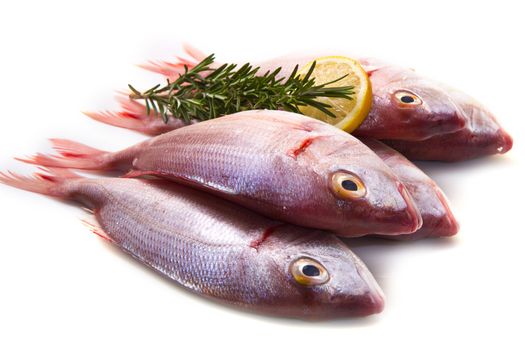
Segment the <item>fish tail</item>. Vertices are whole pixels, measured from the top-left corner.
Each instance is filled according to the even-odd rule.
[[[183,45],[183,49],[186,54],[194,60],[198,62],[202,61],[202,60],[208,56],[208,55],[201,51],[196,48],[190,44],[188,43],[184,43]]]
[[[108,111],[96,112],[84,112],[85,115],[97,121],[110,125],[138,132],[145,135],[151,136],[155,136],[186,126],[195,123],[195,120],[188,122],[182,119],[169,117],[168,121],[164,122],[161,118],[153,113],[149,113],[143,104],[135,100],[130,99],[128,95],[124,94],[119,94],[116,98],[122,109],[117,112]]]
[[[109,111],[93,112],[85,111],[84,114],[90,118],[103,123],[106,124],[122,128],[134,130],[139,130],[143,125],[142,121],[133,117],[132,117],[121,111],[117,112]]]
[[[62,139],[51,139],[53,147],[60,155],[47,155],[39,153],[33,156],[26,158],[14,158],[23,162],[47,167],[64,168],[70,168],[94,170],[104,170],[113,169],[114,165],[111,158],[112,153],[96,149],[73,141]]]
[[[50,168],[38,167],[42,172],[36,172],[31,176],[25,176],[9,171],[5,173],[0,171],[0,183],[13,187],[32,192],[58,197],[66,197],[66,193],[62,185],[65,183],[74,179],[83,178],[69,170],[65,169]]]
[[[174,62],[154,60],[151,60],[143,64],[139,64],[139,68],[140,67],[149,71],[163,75],[165,77],[171,81],[176,80],[180,75],[184,73],[187,67],[188,70],[193,68],[196,64],[196,62],[193,62],[180,57],[176,57],[176,61]]]
[[[151,127],[155,124],[154,116],[148,114],[145,106],[137,101],[131,100],[128,96],[120,95],[116,97],[121,107],[121,110],[117,112],[108,111],[96,112],[84,112],[85,115],[97,121],[110,125],[139,132],[147,135],[154,136],[159,133]]]
[[[176,55],[176,61],[174,62],[165,61],[151,60],[143,64],[139,64],[139,67],[165,76],[168,80],[173,80],[177,79],[180,75],[184,73],[186,69],[192,69],[199,62],[207,56],[200,51],[188,44],[184,44],[183,48],[185,53],[191,58],[187,59]]]

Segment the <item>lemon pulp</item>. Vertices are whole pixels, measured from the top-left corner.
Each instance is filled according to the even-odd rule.
[[[300,107],[301,113],[320,120],[344,130],[348,132],[352,132],[361,124],[368,114],[372,103],[372,93],[371,84],[367,73],[358,62],[350,58],[342,56],[328,56],[315,59],[315,67],[311,77],[315,78],[316,85],[327,83],[346,75],[346,77],[332,84],[327,85],[328,87],[335,86],[354,86],[352,100],[342,98],[320,97],[317,100],[331,106],[330,111],[337,117],[334,118],[319,110],[311,106],[304,106]],[[314,61],[299,69],[298,74],[303,76],[307,73]]]

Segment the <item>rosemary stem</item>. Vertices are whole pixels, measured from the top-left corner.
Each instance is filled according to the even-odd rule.
[[[352,86],[327,86],[338,81],[344,77],[317,86],[311,74],[315,66],[315,62],[305,76],[297,75],[298,66],[286,80],[275,78],[282,68],[278,68],[272,72],[269,71],[262,75],[258,73],[259,68],[246,64],[240,67],[234,64],[224,64],[217,68],[210,67],[214,61],[214,55],[210,55],[192,68],[185,67],[185,72],[180,74],[178,78],[173,81],[168,80],[165,86],[157,85],[142,93],[129,84],[130,91],[129,98],[133,100],[144,100],[148,115],[152,110],[155,115],[161,116],[167,124],[170,117],[188,120],[194,119],[206,120],[248,109],[279,109],[301,113],[301,106],[311,106],[321,111],[331,117],[336,117],[331,110],[332,106],[322,102],[318,98],[333,98],[352,99],[354,91]]]

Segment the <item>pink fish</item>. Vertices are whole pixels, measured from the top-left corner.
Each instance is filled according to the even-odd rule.
[[[295,224],[332,231],[342,236],[359,236],[369,234],[393,235],[411,233],[421,226],[421,217],[405,187],[380,158],[353,136],[327,124],[299,114],[280,111],[247,111],[177,129],[118,152],[110,153],[65,140],[54,140],[55,148],[60,152],[60,156],[39,155],[24,161],[45,166],[100,170],[132,170],[127,176],[155,175],[210,192],[275,219]]]
[[[412,70],[388,64],[374,58],[357,58],[368,73],[373,87],[373,105],[368,117],[354,133],[357,136],[386,140],[396,140],[389,143],[410,158],[428,160],[448,160],[447,156],[454,153],[457,160],[507,152],[512,146],[512,139],[495,120],[490,111],[466,94],[422,76]],[[207,55],[187,45],[185,49],[191,59],[178,58],[177,62],[150,62],[142,67],[162,74],[171,79],[175,79],[184,69],[185,65],[191,68]],[[258,63],[261,73],[281,67],[280,77],[288,76],[296,65],[303,66],[318,57],[328,55],[325,53],[288,56]],[[447,142],[450,152],[440,154],[430,149],[443,141]],[[428,142],[415,142],[430,139]],[[144,129],[152,128],[145,125]]]
[[[91,226],[92,230],[141,262],[197,294],[241,308],[280,316],[302,318],[329,318],[368,315],[382,311],[384,303],[382,292],[365,265],[336,237],[327,233],[272,221],[236,205],[208,194],[162,180],[147,180],[112,178],[94,179],[82,178],[66,170],[51,169],[46,173],[41,173],[32,178],[0,173],[0,183],[30,191],[79,202],[93,212],[98,223]]]
[[[400,239],[407,238],[413,239],[429,237],[442,237],[451,236],[457,233],[459,226],[450,209],[445,196],[437,184],[411,162],[401,154],[377,140],[366,138],[359,139],[380,157],[405,186],[412,197],[423,219],[423,226],[415,232],[408,235],[386,236],[390,238]],[[127,118],[115,117],[110,117],[113,125],[135,130],[148,135],[159,135],[167,131],[156,127],[154,123],[149,122],[153,119],[147,114],[143,105],[127,98],[122,98],[120,103],[124,106],[130,104],[136,106],[134,116],[129,122]],[[169,123],[173,130],[183,126],[179,123]],[[106,118],[102,113],[95,119],[105,122]],[[158,121],[160,118],[152,118]]]
[[[503,154],[507,152],[512,148],[513,142],[512,138],[499,124],[492,114],[478,104],[475,100],[470,99],[462,104],[466,108],[463,112],[468,117],[466,126],[457,132],[435,136],[421,141],[389,140],[383,141],[400,152],[410,159],[417,160],[459,161],[497,154]]]
[[[389,238],[404,239],[413,239],[431,237],[445,237],[454,235],[459,231],[459,226],[455,218],[450,209],[447,199],[442,191],[435,182],[416,166],[402,155],[396,151],[376,140],[372,139],[361,138],[361,141],[376,153],[393,171],[404,184],[412,197],[423,219],[423,224],[421,228],[413,234],[394,236]]]

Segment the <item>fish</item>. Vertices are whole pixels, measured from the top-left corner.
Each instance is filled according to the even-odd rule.
[[[509,133],[500,125],[494,116],[480,105],[474,100],[469,98],[462,106],[469,106],[464,109],[464,114],[468,116],[467,123],[465,127],[459,131],[452,133],[434,136],[424,140],[418,141],[392,140],[383,140],[386,144],[402,153],[408,158],[412,160],[422,160],[452,162],[463,161],[498,154],[503,154],[512,149],[513,143],[513,139]]]
[[[32,177],[22,176],[12,173],[0,173],[0,183],[30,191],[77,202],[94,214],[96,223],[87,223],[91,230],[145,265],[198,295],[245,310],[275,316],[308,319],[322,319],[365,316],[380,312],[384,306],[384,295],[367,267],[345,244],[332,234],[287,224],[268,219],[215,196],[161,179],[85,178],[65,169],[44,169]]]
[[[406,235],[391,236],[387,238],[404,239],[416,239],[432,237],[449,237],[455,235],[459,230],[459,224],[451,211],[449,202],[440,187],[428,176],[414,164],[401,154],[377,140],[366,138],[360,138],[361,141],[378,155],[393,171],[403,183],[412,197],[422,217],[423,223],[420,229],[413,233]]]
[[[37,165],[106,171],[113,170],[127,171],[127,177],[151,175],[165,178],[209,192],[277,220],[308,227],[331,231],[340,236],[361,236],[374,233],[389,235],[406,234],[416,231],[422,224],[421,216],[406,188],[380,158],[353,136],[325,123],[303,115],[282,111],[257,110],[242,112],[183,127],[155,137],[118,152],[105,152],[72,141],[56,139],[52,141],[59,156],[40,155],[20,160]]]
[[[278,77],[283,78],[289,77],[296,66],[302,67],[318,58],[323,56],[344,55],[356,59],[370,76],[373,92],[373,103],[369,115],[354,134],[358,136],[380,139],[419,140],[428,138],[434,135],[448,133],[460,130],[464,127],[466,120],[454,97],[449,94],[449,88],[438,82],[418,74],[412,69],[394,65],[375,58],[351,55],[341,49],[330,52],[309,52],[287,55],[256,63],[261,74],[281,68]],[[184,52],[190,59],[178,57],[175,62],[159,61],[151,61],[140,66],[146,69],[163,75],[169,79],[175,79],[184,72],[185,67],[192,68],[208,55],[189,45],[184,45]],[[217,61],[214,66],[221,66]]]
[[[423,226],[413,233],[401,235],[390,235],[385,238],[402,239],[415,239],[431,237],[447,237],[455,235],[459,229],[459,225],[452,212],[448,201],[444,193],[435,182],[415,165],[401,154],[383,143],[375,139],[359,137],[359,140],[372,150],[375,154],[379,156],[405,186],[415,203],[422,217]],[[156,136],[183,126],[179,123],[171,122],[172,119],[178,122],[178,119],[170,118],[171,124],[164,124],[165,128],[157,128],[154,123],[150,122],[151,118],[143,105],[123,96],[119,101],[125,110],[134,110],[134,115],[130,122],[127,118],[120,118],[116,116],[108,117],[118,124],[120,120],[128,124],[120,127],[134,130],[150,136]],[[102,115],[96,118],[106,118]],[[160,118],[153,118],[159,121]]]

